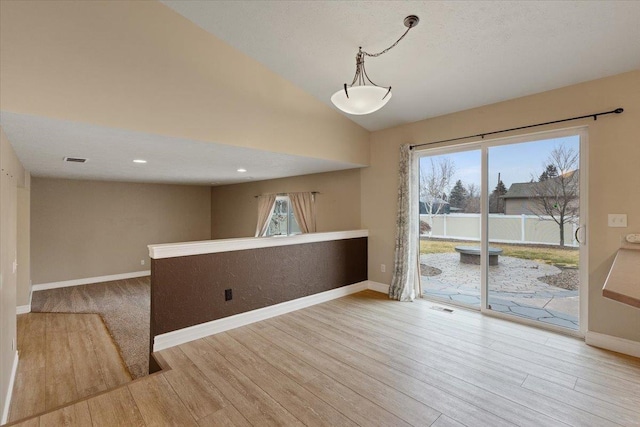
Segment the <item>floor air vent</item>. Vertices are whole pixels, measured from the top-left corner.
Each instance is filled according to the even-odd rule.
[[[64,157],[64,161],[66,162],[79,163],[84,163],[88,161],[89,160],[85,158],[71,157]]]
[[[440,307],[436,306],[432,306],[431,309],[448,313],[453,313],[454,311],[454,310],[447,308]]]

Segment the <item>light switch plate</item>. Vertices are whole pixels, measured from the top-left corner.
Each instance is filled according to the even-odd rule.
[[[608,226],[611,227],[618,227],[622,228],[627,227],[627,215],[625,214],[608,214]]]

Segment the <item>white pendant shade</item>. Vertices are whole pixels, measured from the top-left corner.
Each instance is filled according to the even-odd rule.
[[[338,108],[346,113],[356,115],[363,115],[372,113],[380,109],[388,102],[392,95],[387,88],[366,85],[368,86],[356,86],[348,88],[349,98],[347,98],[344,89],[337,91],[331,98],[332,103]]]

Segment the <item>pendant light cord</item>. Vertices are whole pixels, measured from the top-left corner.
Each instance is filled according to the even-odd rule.
[[[382,55],[384,54],[396,46],[407,34],[414,26],[412,23],[403,34],[397,41],[387,48],[380,52],[373,54],[371,54],[365,51],[360,50],[365,56],[373,57],[377,57]]]

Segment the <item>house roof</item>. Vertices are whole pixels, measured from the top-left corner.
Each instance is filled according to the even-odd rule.
[[[508,190],[506,194],[501,197],[505,199],[512,198],[529,198],[531,195],[531,190],[532,184],[536,183],[526,182],[528,183],[513,183]]]
[[[513,183],[509,188],[506,194],[502,196],[503,199],[532,198],[533,190],[533,186],[537,184],[537,182],[526,182],[522,183]],[[564,176],[569,178],[571,181],[579,179],[579,169],[565,173]],[[558,181],[559,177],[551,178],[552,181]]]

